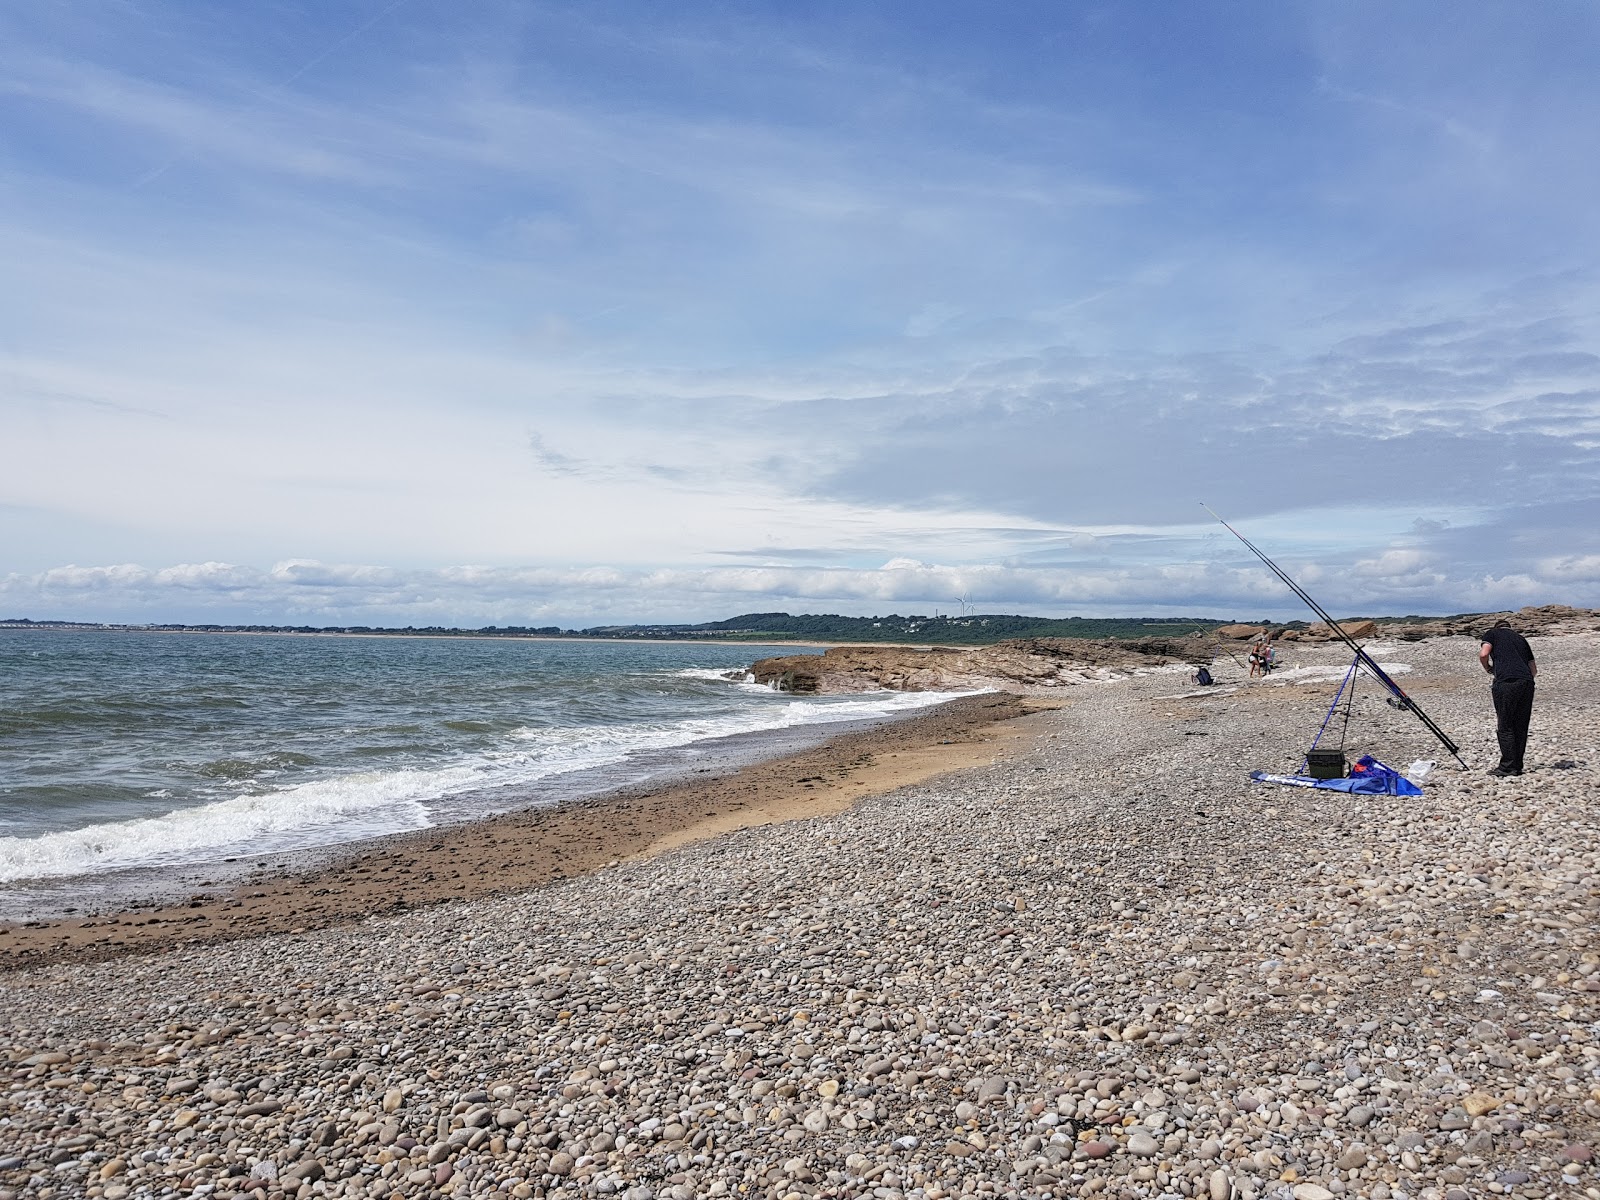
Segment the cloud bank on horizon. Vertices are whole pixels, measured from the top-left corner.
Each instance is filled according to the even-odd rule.
[[[710,619],[752,609],[921,611],[965,601],[990,612],[1296,615],[1294,600],[1198,507],[1206,499],[1338,610],[1449,613],[1551,602],[1600,605],[1600,169],[1590,143],[1600,117],[1600,11],[1588,5],[1191,4],[1153,16],[1144,5],[869,3],[821,13],[789,6],[359,0],[263,6],[91,1],[0,9],[0,251],[10,286],[0,290],[0,615],[102,620],[553,624]]]

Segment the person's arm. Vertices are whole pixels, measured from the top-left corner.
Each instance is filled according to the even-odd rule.
[[[1480,645],[1479,658],[1480,664],[1485,672],[1493,675],[1492,654],[1492,649],[1490,643],[1485,642]]]
[[[1538,671],[1536,660],[1530,658],[1528,663],[1531,675],[1536,678]]]

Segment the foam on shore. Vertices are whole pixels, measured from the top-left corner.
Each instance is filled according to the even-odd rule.
[[[482,792],[479,815],[504,810],[510,802],[531,802],[525,790],[551,778],[620,765],[647,753],[687,749],[722,738],[903,715],[954,699],[963,693],[930,692],[912,693],[879,692],[844,698],[796,699],[780,705],[766,704],[718,716],[630,725],[592,725],[569,728],[524,727],[511,732],[497,749],[436,768],[352,772],[276,789],[257,790],[151,817],[102,823],[29,837],[0,837],[0,883],[84,875],[107,871],[180,865],[230,855],[260,855],[371,838],[430,827],[438,821],[438,801]],[[721,677],[715,672],[696,672],[697,677]]]

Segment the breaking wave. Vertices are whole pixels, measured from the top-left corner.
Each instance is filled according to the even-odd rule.
[[[435,804],[448,797],[533,784],[552,777],[623,763],[643,753],[673,750],[720,738],[829,723],[889,717],[947,701],[962,693],[871,693],[848,698],[772,700],[768,688],[727,682],[720,671],[694,670],[693,677],[720,681],[731,690],[751,688],[764,694],[764,701],[730,712],[675,720],[564,727],[519,727],[500,737],[492,746],[438,766],[342,773],[273,788],[256,779],[254,790],[156,815],[99,823],[27,837],[0,837],[0,883],[180,864],[322,846],[424,828],[435,823]]]

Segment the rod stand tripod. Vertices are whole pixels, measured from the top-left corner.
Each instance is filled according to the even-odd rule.
[[[1355,682],[1358,670],[1362,665],[1362,654],[1358,647],[1357,652],[1345,674],[1311,746],[1302,761],[1299,773],[1304,774],[1309,767],[1311,756],[1317,749],[1342,700],[1345,706],[1344,717],[1340,731],[1339,750],[1343,752],[1353,707],[1356,689]]]

